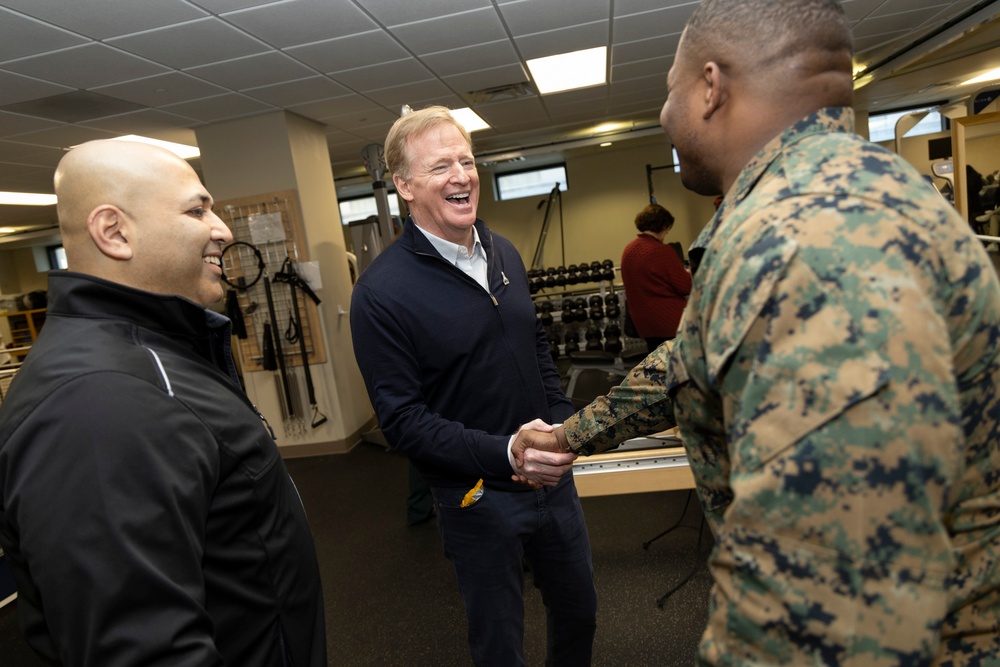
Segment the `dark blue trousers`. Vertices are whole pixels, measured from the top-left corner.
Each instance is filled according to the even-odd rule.
[[[570,475],[556,487],[532,491],[505,491],[487,488],[477,503],[462,509],[461,501],[468,489],[432,488],[439,509],[439,524],[446,555],[454,565],[467,613],[469,646],[475,665],[509,667],[524,665],[523,652],[524,607],[523,602],[523,559],[529,563],[536,588],[540,589],[547,614],[548,643],[546,665],[572,667],[590,665],[596,622],[596,594],[589,540],[580,501]]]

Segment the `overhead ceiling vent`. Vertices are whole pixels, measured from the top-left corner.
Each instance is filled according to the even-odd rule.
[[[475,91],[469,91],[464,96],[467,102],[474,104],[505,100],[515,99],[535,96],[536,92],[532,89],[530,83],[526,82],[496,86]]]
[[[81,90],[67,93],[0,106],[0,110],[66,123],[76,123],[140,110],[148,108],[142,105],[95,93]]]

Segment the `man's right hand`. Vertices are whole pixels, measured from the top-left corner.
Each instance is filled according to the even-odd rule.
[[[572,469],[572,463],[578,456],[562,444],[551,427],[538,419],[519,428],[511,447],[511,453],[516,473],[512,479],[537,489],[544,485],[555,486],[564,475]],[[561,427],[556,427],[561,434]],[[564,434],[561,442],[565,442]]]

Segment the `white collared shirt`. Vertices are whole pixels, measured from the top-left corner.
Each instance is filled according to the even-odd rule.
[[[472,227],[474,238],[474,244],[471,256],[465,246],[451,242],[435,235],[423,229],[417,224],[416,226],[426,237],[442,257],[471,277],[488,292],[487,272],[488,264],[487,257],[476,228]]]

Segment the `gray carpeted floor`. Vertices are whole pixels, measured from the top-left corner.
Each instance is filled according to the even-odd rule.
[[[469,665],[462,604],[434,522],[411,527],[406,526],[407,460],[375,445],[361,444],[348,454],[287,461],[305,503],[315,535],[324,579],[330,662],[334,666]],[[697,643],[707,618],[706,600],[711,580],[704,563],[712,541],[705,527],[699,555],[696,550],[702,514],[693,500],[679,527],[644,550],[643,543],[674,522],[684,508],[687,491],[583,498],[591,541],[599,599],[598,631],[594,652],[594,666],[667,666],[692,664]],[[16,627],[15,603],[0,610],[0,662],[11,667],[29,667],[41,664],[27,648]],[[530,665],[543,665],[545,649],[544,611],[537,591],[530,585],[530,573],[526,575],[526,658]],[[685,577],[694,565],[695,575],[659,609],[655,599]]]

